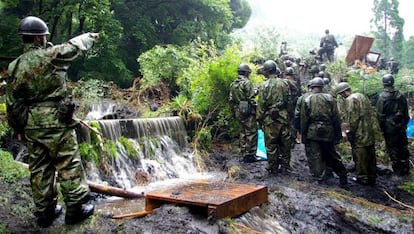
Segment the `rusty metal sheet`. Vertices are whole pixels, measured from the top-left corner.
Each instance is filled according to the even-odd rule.
[[[346,57],[346,64],[350,66],[357,60],[363,61],[365,56],[370,50],[374,40],[374,38],[357,35],[356,35]]]
[[[146,194],[145,210],[150,211],[164,204],[169,203],[184,205],[197,210],[210,218],[216,218],[235,217],[247,211],[256,206],[268,201],[267,187],[255,185],[220,182],[197,181],[171,188],[150,192]]]

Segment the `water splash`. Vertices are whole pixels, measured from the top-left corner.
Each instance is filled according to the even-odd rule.
[[[141,185],[147,185],[154,182],[170,179],[179,178],[193,178],[195,174],[200,173],[195,166],[194,156],[186,141],[187,136],[183,121],[180,117],[167,117],[165,118],[131,119],[107,120],[98,120],[103,136],[108,139],[112,140],[115,144],[117,151],[115,157],[109,157],[106,159],[112,173],[111,177],[118,187],[129,189]],[[121,137],[126,138],[132,146],[137,155],[132,158],[126,147],[119,141]],[[97,166],[90,166],[91,172],[89,178],[95,181],[105,181],[91,170]]]

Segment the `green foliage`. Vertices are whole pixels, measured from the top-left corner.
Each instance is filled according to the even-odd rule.
[[[372,96],[381,92],[383,87],[382,84],[382,73],[365,74],[361,73],[358,69],[358,71],[348,73],[348,82],[354,92],[359,92],[364,94],[368,96]]]
[[[374,24],[377,30],[378,31],[374,32],[375,36],[374,46],[375,50],[381,52],[382,56],[386,58],[394,57],[399,60],[401,60],[402,55],[401,53],[404,40],[403,36],[403,32],[404,20],[399,16],[399,12],[398,7],[399,3],[398,0],[374,0],[374,7],[372,8],[374,15],[373,19],[371,20]]]
[[[240,52],[236,46],[232,46],[227,48],[220,57],[213,58],[209,61],[205,61],[202,66],[190,66],[188,70],[184,72],[185,75],[192,74],[190,82],[190,90],[192,97],[191,99],[196,112],[202,114],[206,114],[211,111],[220,109],[228,105],[228,96],[230,85],[237,75],[237,68],[241,61],[241,56]]]
[[[208,150],[206,149],[211,149],[212,137],[211,132],[211,128],[209,127],[203,127],[205,128],[201,128],[197,133],[197,137],[196,137],[198,145],[201,149],[203,149]]]
[[[412,56],[414,53],[414,36],[410,36],[410,37],[406,43],[405,44],[404,53],[404,57],[403,61],[405,65],[408,69],[414,69],[414,56]]]
[[[176,46],[169,45],[164,47],[160,46],[156,46],[150,50],[144,53],[139,56],[138,61],[140,64],[140,71],[143,76],[141,83],[141,90],[149,87],[156,86],[160,82],[165,82],[170,84],[174,84],[177,77],[181,75],[182,70],[189,66],[189,58],[186,52]]]
[[[110,140],[107,140],[106,142],[105,140],[106,155],[111,158],[116,158],[117,152],[117,147],[115,142]]]
[[[27,178],[29,175],[29,171],[26,169],[22,167],[23,166],[15,161],[14,162],[13,156],[8,152],[1,150],[0,151],[0,166],[1,164],[0,173],[0,181],[3,181],[9,183],[13,183],[23,178]]]
[[[4,136],[8,133],[10,129],[6,121],[0,121],[0,139],[4,138],[2,137]]]
[[[327,64],[327,69],[326,67],[327,72],[331,75],[331,79],[337,82],[339,82],[348,76],[349,68],[346,64],[344,60],[336,60],[332,63]]]
[[[78,81],[76,85],[73,89],[73,96],[78,99],[80,99],[86,102],[91,103],[97,102],[101,101],[104,95],[103,89],[105,85],[104,81],[95,79],[83,79]]]
[[[100,162],[99,151],[96,147],[95,145],[85,142],[83,142],[79,144],[79,150],[82,160],[94,162],[96,164],[98,164]]]
[[[77,110],[77,116],[80,118],[84,118],[89,111],[90,105],[101,102],[104,96],[104,90],[105,84],[103,80],[92,79],[88,80],[86,79],[82,79],[77,82],[72,91],[73,97],[80,101],[79,107]]]
[[[403,184],[404,185],[399,186],[399,188],[405,191],[414,196],[414,182],[412,181],[408,181]]]
[[[138,153],[136,149],[135,149],[133,144],[128,138],[121,136],[118,140],[125,149],[127,154],[127,155],[133,159],[137,159],[138,157]]]

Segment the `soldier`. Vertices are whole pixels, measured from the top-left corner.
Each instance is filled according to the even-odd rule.
[[[287,69],[286,67],[284,79],[288,82],[289,87],[288,104],[288,111],[289,119],[291,122],[291,148],[293,148],[296,143],[296,138],[297,132],[293,122],[294,118],[294,113],[297,101],[301,93],[300,85],[297,80],[296,81],[294,75],[294,71],[292,67],[288,67]]]
[[[392,57],[391,57],[387,64],[388,69],[391,74],[394,75],[398,73],[399,69],[399,62],[398,62]]]
[[[334,36],[331,34],[330,33],[328,29],[326,29],[325,32],[325,36],[322,37],[320,41],[320,46],[321,50],[320,55],[321,57],[324,53],[325,54],[329,62],[333,62],[334,60],[334,56],[335,48],[339,47]]]
[[[408,107],[406,98],[396,89],[394,87],[394,77],[390,74],[383,75],[382,81],[384,89],[380,95],[377,104],[377,114],[380,127],[385,140],[387,152],[391,160],[394,173],[400,176],[404,176],[409,174],[409,152],[407,147],[408,141],[406,134],[406,127],[409,120]]]
[[[248,163],[256,161],[257,139],[256,105],[255,97],[256,95],[254,87],[252,83],[249,78],[251,71],[250,67],[246,64],[239,64],[238,71],[238,75],[237,79],[233,81],[230,87],[230,91],[229,100],[232,110],[239,122],[241,128],[240,135],[239,143],[241,151],[243,155],[243,161]]]
[[[290,162],[290,156],[291,152],[290,143],[290,128],[291,126],[288,114],[289,92],[289,85],[286,80],[278,78],[280,72],[276,64],[273,60],[269,60],[264,63],[263,68],[264,74],[267,79],[265,83],[263,84],[259,93],[257,117],[259,122],[263,127],[265,138],[268,162],[267,170],[271,173],[286,173],[291,171]]]
[[[302,132],[302,141],[305,145],[306,154],[310,170],[314,178],[321,182],[325,180],[326,174],[326,169],[327,165],[331,167],[338,176],[341,186],[346,186],[347,182],[347,171],[334,147],[335,143],[339,141],[341,137],[340,121],[339,118],[336,103],[332,95],[321,92],[324,85],[322,78],[312,78],[311,85],[312,94],[306,97],[302,103],[300,109],[300,128]]]
[[[375,184],[376,176],[376,166],[375,143],[375,132],[372,121],[375,121],[373,108],[368,98],[364,95],[360,93],[352,93],[351,88],[347,82],[340,82],[336,88],[335,92],[346,99],[346,111],[343,125],[343,129],[349,142],[350,142],[352,149],[352,154],[356,170],[356,182],[366,185],[371,185]]]
[[[63,44],[46,48],[47,43],[46,37],[49,33],[46,23],[38,17],[29,16],[20,21],[18,32],[22,37],[25,47],[25,52],[11,63],[8,68],[9,74],[6,96],[8,119],[10,126],[16,131],[24,134],[30,156],[29,157],[30,180],[35,206],[35,214],[38,226],[45,227],[50,226],[63,210],[57,203],[58,195],[56,185],[56,174],[66,207],[65,224],[73,224],[81,221],[94,214],[94,206],[88,203],[90,196],[89,188],[86,182],[86,177],[79,153],[77,140],[74,128],[79,124],[72,117],[74,110],[74,104],[68,100],[70,96],[66,88],[67,69],[71,62],[85,51],[90,49],[99,36],[95,33],[87,33],[74,38]]]
[[[302,104],[308,95],[309,96],[311,93],[311,81],[313,80],[311,80],[307,82],[307,89],[297,100],[294,112],[293,125],[295,129],[295,131],[299,133],[300,137],[302,134],[300,127],[300,109],[302,105]],[[295,138],[298,139],[298,138],[299,137]]]

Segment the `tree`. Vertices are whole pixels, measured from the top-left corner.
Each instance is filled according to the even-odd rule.
[[[414,55],[413,57],[414,51],[414,36],[411,36],[405,44],[404,56],[404,60],[403,60],[406,67],[410,69],[414,69]]]
[[[50,30],[49,41],[56,43],[61,43],[78,34],[89,31],[100,32],[101,40],[86,57],[83,61],[78,61],[72,65],[69,74],[71,79],[76,80],[82,77],[90,77],[103,80],[111,80],[123,87],[129,86],[133,76],[139,76],[139,65],[136,60],[139,55],[157,45],[173,44],[181,46],[189,43],[193,40],[200,38],[205,41],[213,39],[220,48],[224,48],[230,41],[229,32],[235,28],[244,26],[250,16],[250,8],[245,0],[183,0],[179,1],[169,0],[142,0],[138,1],[124,0],[48,0],[29,1],[23,0],[2,0],[0,4],[0,9],[2,16],[0,23],[0,57],[17,57],[22,51],[21,39],[17,34],[18,23],[24,16],[33,15],[40,17],[47,22]],[[5,61],[0,67],[6,66],[9,61]]]
[[[370,21],[373,22],[377,30],[374,34],[376,39],[374,45],[375,49],[381,52],[383,57],[387,58],[392,57],[401,60],[402,56],[402,52],[404,40],[403,33],[404,19],[399,16],[398,6],[399,4],[398,0],[374,0],[374,8],[373,6],[374,18]]]
[[[179,0],[181,1],[167,0],[137,1],[121,0],[112,0],[112,4],[117,19],[121,22],[124,29],[124,33],[121,50],[122,48],[123,59],[130,70],[137,74],[139,64],[135,62],[141,53],[150,49],[156,45],[172,44],[180,46],[184,45],[198,38],[204,41],[213,39],[220,49],[230,42],[228,34],[235,28],[243,27],[249,18],[251,13],[250,8],[245,0]]]

